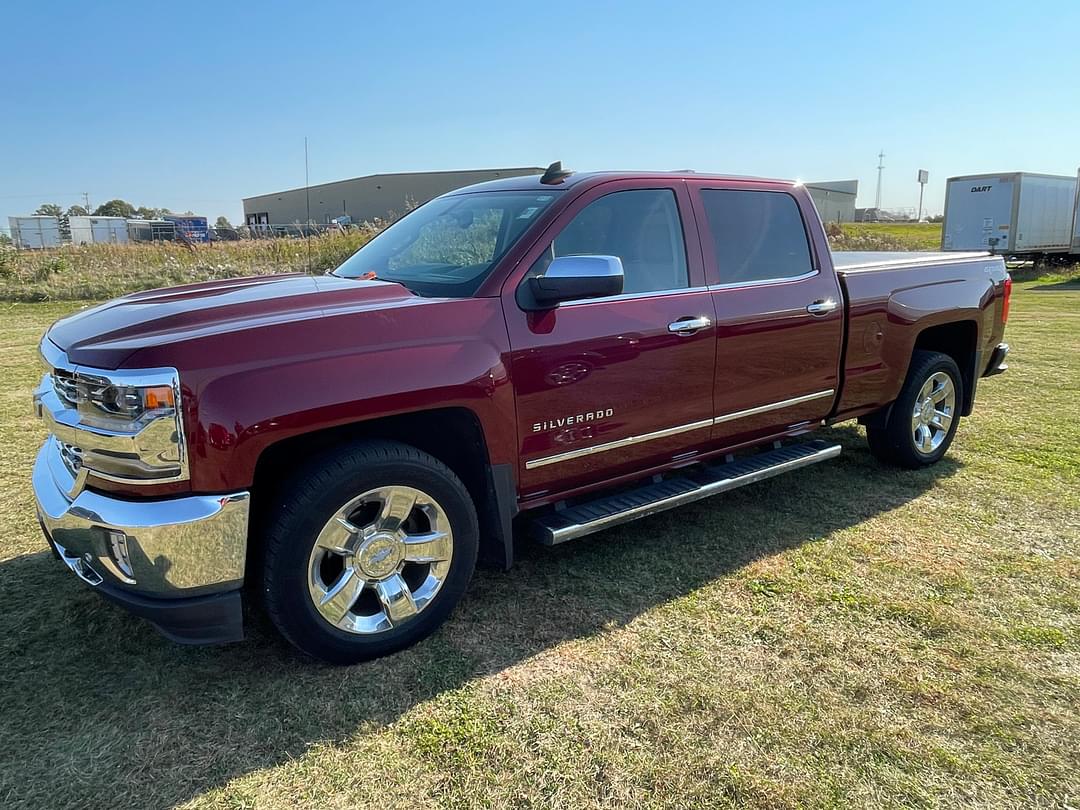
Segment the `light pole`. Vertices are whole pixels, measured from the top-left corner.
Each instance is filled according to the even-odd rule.
[[[916,222],[920,222],[923,205],[923,198],[925,186],[928,181],[928,170],[920,169],[918,172],[917,178],[920,185],[920,192],[918,210]]]
[[[879,214],[881,206],[882,194],[882,172],[885,167],[883,161],[885,156],[883,149],[879,154],[879,163],[877,169],[877,183],[875,199],[875,208],[877,213]]]

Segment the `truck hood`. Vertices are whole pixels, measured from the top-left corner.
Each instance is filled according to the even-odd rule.
[[[125,296],[74,314],[56,322],[47,333],[47,338],[64,351],[72,363],[107,369],[117,369],[137,351],[192,339],[314,318],[345,309],[373,309],[403,305],[423,301],[398,284],[376,281],[361,281],[333,276],[312,277],[300,273],[233,279],[152,290]]]

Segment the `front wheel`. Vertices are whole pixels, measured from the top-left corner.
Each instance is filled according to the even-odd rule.
[[[913,356],[908,375],[884,427],[871,427],[867,429],[868,443],[873,454],[882,461],[910,469],[915,469],[933,464],[942,458],[951,444],[958,426],[962,386],[959,368],[950,356],[938,352],[916,351]]]
[[[286,638],[304,652],[331,663],[348,664],[392,653],[419,641],[439,627],[459,601],[473,573],[478,547],[478,525],[474,506],[466,488],[453,472],[438,460],[407,445],[389,442],[362,442],[313,460],[288,482],[268,524],[263,589],[269,617]]]

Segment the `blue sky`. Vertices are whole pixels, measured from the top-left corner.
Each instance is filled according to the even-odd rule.
[[[1074,2],[886,3],[562,2],[272,3],[154,4],[12,3],[0,28],[0,74],[7,78],[0,120],[0,226],[9,214],[30,213],[40,202],[77,203],[85,190],[94,205],[110,198],[240,220],[242,197],[304,184],[303,137],[309,137],[312,183],[378,172],[533,165],[560,159],[571,168],[694,169],[817,180],[859,178],[861,205],[873,204],[878,149],[887,152],[883,198],[886,206],[915,206],[917,168],[930,169],[927,208],[940,211],[947,175],[1014,170],[1075,174],[1080,160],[1080,6]]]

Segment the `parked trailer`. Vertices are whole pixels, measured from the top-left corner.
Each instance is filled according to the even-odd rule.
[[[1076,195],[1074,203],[1073,216],[1073,222],[1070,253],[1075,254],[1080,254],[1080,170],[1078,170]]]
[[[135,242],[166,241],[173,241],[175,237],[175,224],[166,220],[156,219],[128,219],[126,222],[129,239]]]
[[[988,250],[1003,255],[1033,257],[1068,253],[1072,242],[1077,181],[1074,177],[1016,172],[1004,174],[983,174],[949,178],[946,187],[945,214],[942,235],[942,251]]]
[[[93,243],[126,243],[128,239],[127,220],[122,217],[100,216],[71,216],[69,222],[72,244],[77,245]]]
[[[58,217],[53,216],[8,216],[11,237],[16,247],[20,249],[39,249],[59,246],[61,242],[61,235]]]
[[[208,222],[207,217],[178,215],[167,215],[163,218],[175,225],[177,238],[190,242],[206,243],[210,241]]]

